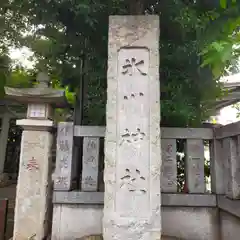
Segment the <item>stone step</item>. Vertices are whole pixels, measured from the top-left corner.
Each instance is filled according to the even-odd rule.
[[[76,240],[103,240],[103,239],[102,235],[91,235],[93,236],[89,236],[75,239]],[[167,236],[163,236],[162,235],[161,240],[182,240],[182,239],[174,237]]]

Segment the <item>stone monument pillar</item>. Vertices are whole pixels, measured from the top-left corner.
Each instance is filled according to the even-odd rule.
[[[107,124],[105,142],[105,169],[104,178],[105,186],[103,232],[103,236],[104,240],[132,240],[136,239],[147,240],[161,240],[161,205],[160,178],[161,172],[160,125],[160,95],[159,72],[159,16],[147,15],[145,16],[111,16],[109,23],[109,51],[108,74]]]
[[[49,213],[48,209],[51,198],[51,175],[52,171],[51,166],[52,137],[53,138],[51,131],[54,125],[52,120],[53,108],[65,105],[65,92],[48,88],[49,77],[45,74],[40,72],[37,79],[39,83],[36,88],[25,89],[9,88],[5,87],[6,96],[7,98],[28,104],[27,119],[19,120],[18,119],[17,124],[23,127],[19,168],[19,173],[17,189],[15,212],[14,233],[13,240],[23,240],[30,239],[42,240],[49,232]]]

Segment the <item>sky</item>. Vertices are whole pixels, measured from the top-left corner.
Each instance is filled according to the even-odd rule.
[[[231,105],[229,106],[224,108],[220,110],[219,120],[218,120],[220,124],[224,125],[235,122],[239,121],[239,119],[237,117],[237,110]],[[240,82],[240,73],[225,77],[219,80],[222,81],[231,83],[236,82]]]
[[[33,54],[27,47],[24,47],[20,49],[18,48],[11,48],[9,53],[12,60],[17,63],[20,63],[24,68],[31,69],[34,67],[34,61],[32,61],[28,58],[30,58],[34,55]]]
[[[223,125],[227,125],[227,124],[239,121],[240,120],[236,117],[237,115],[237,110],[232,107],[233,106],[230,106],[226,107],[220,110],[220,114],[219,117],[218,122]]]
[[[24,47],[25,48],[17,49],[12,48],[10,51],[10,55],[11,59],[15,61],[17,63],[21,63],[22,66],[26,68],[30,69],[34,68],[34,61],[30,59],[33,55],[33,54],[28,48]],[[225,125],[230,123],[239,121],[236,116],[237,116],[237,110],[232,107],[231,105],[220,110],[220,114],[218,117],[218,123]],[[229,78],[228,79],[229,82],[235,82],[240,81],[240,74],[235,74],[237,75],[232,76]]]

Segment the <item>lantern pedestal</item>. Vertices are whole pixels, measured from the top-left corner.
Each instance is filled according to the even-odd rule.
[[[51,178],[52,170],[52,153],[51,155],[53,139],[52,131],[54,124],[52,120],[54,107],[60,107],[66,103],[64,91],[61,91],[48,88],[49,77],[41,72],[37,79],[39,83],[36,88],[27,89],[5,88],[6,96],[7,98],[28,104],[27,119],[19,120],[18,119],[17,124],[23,127],[20,159],[15,211],[14,232],[13,240],[19,240],[34,239],[41,240],[49,234],[50,223],[49,208],[51,205],[51,194],[52,182]]]

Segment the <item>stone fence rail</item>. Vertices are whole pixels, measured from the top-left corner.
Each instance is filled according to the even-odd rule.
[[[229,216],[234,216],[240,224],[240,180],[238,171],[240,162],[240,122],[228,125],[214,128],[161,128],[162,168],[155,170],[161,172],[161,183],[162,227],[163,235],[179,237],[176,239],[220,239],[220,235],[228,236],[236,236],[236,231],[228,232],[233,226],[233,219],[229,220]],[[54,176],[54,187],[53,202],[54,206],[53,217],[53,229],[52,238],[57,240],[60,233],[67,239],[77,235],[77,229],[83,235],[102,234],[102,223],[104,199],[103,175],[104,163],[104,147],[105,127],[95,126],[74,126],[72,122],[63,122],[58,125],[56,160],[56,166]],[[185,187],[179,190],[179,158],[182,154],[183,169],[181,177]],[[76,224],[69,225],[66,223],[73,222],[74,214],[76,218],[84,215],[84,221],[80,227]],[[210,169],[210,177],[211,187],[210,191],[206,189],[206,165]],[[209,153],[210,165],[206,164],[206,148]],[[202,223],[202,232],[197,226]],[[58,219],[63,219],[60,227]],[[183,151],[179,152],[180,147]]]

